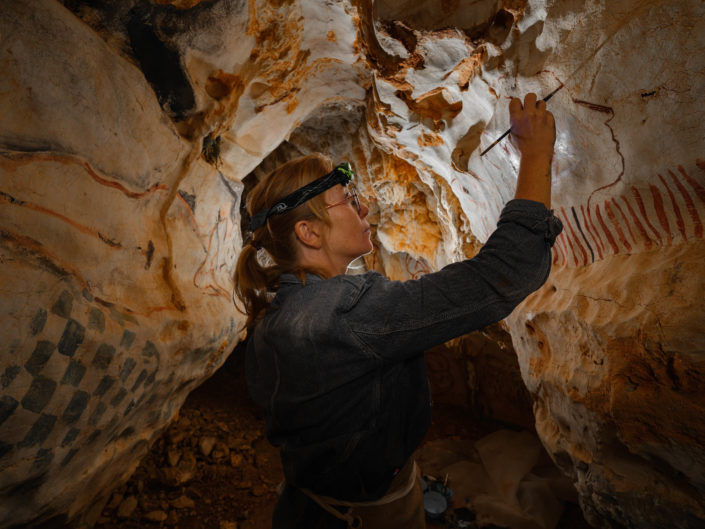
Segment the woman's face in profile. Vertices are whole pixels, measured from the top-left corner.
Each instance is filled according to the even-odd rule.
[[[366,219],[369,210],[366,205],[360,204],[359,211],[354,187],[337,185],[325,191],[324,197],[328,214],[331,222],[324,233],[324,246],[329,256],[334,262],[343,261],[348,263],[361,256],[371,252],[373,248],[370,238],[370,226]]]

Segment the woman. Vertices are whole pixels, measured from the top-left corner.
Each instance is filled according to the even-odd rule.
[[[237,292],[248,314],[247,379],[252,397],[265,411],[269,441],[280,447],[286,485],[274,511],[274,528],[425,528],[420,480],[411,456],[423,438],[430,421],[430,401],[423,350],[506,317],[527,295],[542,285],[550,271],[550,249],[562,226],[550,211],[551,162],[556,134],[552,114],[530,93],[523,102],[515,98],[509,103],[513,138],[522,156],[515,198],[504,207],[496,230],[476,257],[408,282],[391,281],[374,272],[353,276],[344,275],[349,262],[371,250],[366,205],[360,204],[350,181],[352,174],[346,164],[333,168],[329,159],[317,154],[287,162],[251,190],[248,201],[253,237],[238,259],[236,275]],[[271,263],[263,266],[256,253],[263,247]]]

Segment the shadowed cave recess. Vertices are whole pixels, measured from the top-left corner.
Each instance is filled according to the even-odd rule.
[[[411,279],[476,254],[492,231],[504,203],[513,197],[519,154],[506,140],[479,156],[508,126],[507,98],[533,91],[542,97],[563,85],[549,103],[557,125],[552,208],[565,226],[553,249],[551,277],[504,321],[425,352],[434,399],[433,424],[416,457],[426,475],[446,479],[455,493],[445,520],[429,521],[429,527],[588,528],[702,528],[705,524],[705,377],[704,326],[705,112],[697,102],[705,86],[702,1],[428,0],[424,1],[358,0],[8,0],[0,11],[0,264],[2,274],[0,384],[0,528],[214,527],[224,529],[267,527],[282,477],[277,451],[265,440],[263,418],[247,396],[243,374],[244,316],[235,308],[233,271],[248,231],[244,199],[254,184],[288,158],[319,151],[353,165],[361,198],[369,205],[374,251],[353,264],[350,274],[373,269],[394,279]]]

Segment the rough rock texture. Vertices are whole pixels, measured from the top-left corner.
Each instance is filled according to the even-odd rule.
[[[2,278],[0,437],[0,527],[24,526],[54,517],[91,524],[114,486],[126,479],[159,431],[167,425],[189,391],[218,367],[237,340],[243,319],[232,306],[232,271],[241,242],[239,202],[244,188],[287,156],[319,150],[355,164],[361,192],[370,204],[376,250],[363,264],[395,278],[411,278],[474,254],[492,230],[501,207],[512,195],[518,157],[505,141],[481,158],[478,152],[508,127],[507,97],[533,90],[543,96],[564,83],[550,103],[558,125],[553,206],[566,226],[554,249],[554,271],[548,283],[507,320],[524,381],[535,400],[536,429],[548,451],[576,483],[587,515],[596,527],[701,527],[705,518],[703,306],[705,187],[703,106],[705,33],[697,26],[705,12],[701,1],[426,0],[422,2],[277,0],[128,0],[121,2],[8,0],[0,11],[0,263]]]
[[[130,475],[161,428],[174,416],[189,391],[218,367],[237,339],[240,320],[232,305],[232,268],[241,244],[238,209],[240,184],[226,178],[201,156],[201,138],[193,142],[180,135],[142,71],[121,53],[122,43],[107,41],[58,2],[4,2],[0,16],[0,71],[0,169],[3,173],[0,194],[0,273],[2,277],[2,346],[0,423],[0,526],[26,526],[32,521],[56,517],[57,522],[67,518],[95,519],[110,489]]]

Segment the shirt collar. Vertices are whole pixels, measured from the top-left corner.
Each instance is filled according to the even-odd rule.
[[[281,275],[280,280],[281,285],[301,284],[300,280],[297,276],[293,274],[286,273]],[[312,273],[306,272],[306,284],[322,281],[324,280],[321,277]]]

